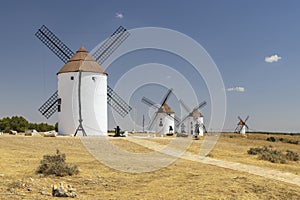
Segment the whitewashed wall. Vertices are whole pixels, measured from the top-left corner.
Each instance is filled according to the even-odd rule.
[[[155,132],[156,133],[161,134],[165,134],[169,133],[169,127],[172,126],[173,128],[173,133],[175,129],[174,125],[175,125],[173,117],[174,117],[174,114],[171,114],[171,115],[172,117],[166,116],[168,115],[164,113],[158,113],[156,118],[155,119],[153,123],[153,129]],[[161,123],[162,121],[162,125],[161,127]]]
[[[89,72],[82,72],[81,85],[81,109],[83,122],[83,126],[88,136],[92,135],[107,136],[107,77],[105,74],[101,74]],[[73,135],[75,132],[79,124],[78,89],[79,72],[71,72],[69,73],[64,73],[58,74],[58,95],[61,100],[61,112],[58,113],[59,127],[59,135]],[[70,80],[73,75],[74,80]],[[79,135],[83,134],[80,131],[78,134]]]

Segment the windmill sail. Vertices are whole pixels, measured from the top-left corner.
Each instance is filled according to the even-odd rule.
[[[107,87],[107,101],[110,106],[123,117],[125,117],[132,109],[123,99],[108,86]]]
[[[75,54],[55,35],[44,25],[34,34],[55,54],[65,63]]]
[[[153,107],[157,109],[157,110],[154,115],[151,119],[149,124],[148,129],[151,129],[155,120],[157,117],[160,110],[164,110],[164,109],[166,102],[170,96],[172,92],[172,88],[171,90],[170,88],[162,100],[160,106],[151,100],[145,97],[142,98],[141,102],[142,102],[147,105],[151,107]],[[177,124],[180,121],[178,117],[177,116],[173,116],[166,112],[165,111],[165,115],[168,117],[172,118]]]
[[[74,55],[74,52],[69,48],[53,33],[44,25],[35,33],[36,37],[40,39],[47,47],[65,63]],[[94,57],[100,65],[121,45],[130,34],[124,27],[120,26],[111,36],[109,39],[107,39],[93,55]],[[129,105],[108,86],[107,87],[108,104],[114,109],[123,117],[127,115],[132,109]],[[45,102],[41,108],[45,105],[50,106],[46,108],[47,112],[41,111],[43,115],[47,118],[51,117],[51,116],[57,109],[57,104],[52,104],[48,105],[47,103],[52,97],[52,95],[46,103]],[[58,96],[56,94],[56,102]],[[59,93],[56,90],[55,94]]]
[[[111,36],[111,37],[106,40],[101,46],[93,55],[93,56],[97,62],[101,65],[105,62],[112,53],[125,41],[130,34],[129,33],[124,27],[120,26]]]
[[[246,122],[249,118],[249,117],[248,115],[244,121],[239,115],[238,117],[239,121],[235,130],[233,131],[236,133],[241,133],[245,134],[246,130],[245,128],[249,129],[248,124],[247,126]]]
[[[184,102],[181,98],[179,101],[182,106],[186,111],[186,112],[190,112],[191,110]]]
[[[189,114],[184,117],[181,121],[176,124],[177,127],[185,121],[194,111],[199,109],[205,106],[207,103],[208,102],[204,101],[202,102],[198,105],[191,111],[190,112]]]
[[[42,105],[39,109],[39,110],[43,116],[44,116],[48,119],[49,118],[57,111],[58,107],[58,93],[57,91]]]
[[[105,62],[114,51],[125,41],[130,34],[129,33],[124,27],[120,26],[111,36],[111,37],[107,39],[93,55],[93,56],[97,62],[101,65]],[[112,88],[107,85],[107,103],[118,113],[123,117],[125,117],[132,109]]]
[[[160,107],[156,105],[156,103],[149,99],[145,97],[143,97],[141,101],[147,105],[151,107],[155,107],[155,108],[159,109]]]

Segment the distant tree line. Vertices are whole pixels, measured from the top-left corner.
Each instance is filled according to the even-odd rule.
[[[48,123],[31,123],[27,121],[24,117],[20,116],[14,116],[12,117],[5,117],[1,119],[0,120],[0,131],[3,132],[9,132],[10,130],[14,130],[20,132],[24,132],[27,130],[32,130],[34,129],[39,132],[44,132],[56,129],[57,131],[57,124],[56,122],[55,126],[47,124]]]

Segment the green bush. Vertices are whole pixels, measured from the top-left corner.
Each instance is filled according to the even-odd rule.
[[[23,132],[28,129],[29,124],[27,120],[25,118],[17,116],[13,116],[12,118],[6,117],[1,119],[0,122],[0,131],[9,132],[10,130],[14,130],[18,132]]]
[[[55,126],[55,131],[58,132],[58,122],[56,122],[54,128]]]
[[[7,117],[0,119],[0,131],[6,132],[6,133],[10,131],[10,130],[14,130],[18,132],[24,132],[29,129],[32,130],[34,129],[38,131],[39,132],[44,132],[53,130],[56,128],[52,125],[50,125],[46,123],[38,123],[40,124],[34,123],[29,123],[24,117],[20,116],[15,116],[11,117]]]
[[[20,132],[24,132],[28,129],[29,123],[26,119],[20,116],[13,116],[10,121],[10,129],[13,130]]]
[[[52,125],[50,125],[46,123],[38,123],[40,124],[34,123],[30,123],[29,125],[29,129],[33,130],[34,129],[38,131],[39,132],[44,132],[48,131],[55,130],[55,127]]]
[[[269,137],[265,140],[272,142],[275,142],[277,140],[273,137]]]
[[[64,176],[71,176],[79,173],[78,167],[76,165],[72,165],[68,164],[65,162],[66,158],[66,155],[62,153],[58,152],[60,151],[58,149],[55,155],[44,155],[42,160],[40,161],[40,165],[37,170],[37,173],[40,173],[46,175],[54,175],[63,177]]]

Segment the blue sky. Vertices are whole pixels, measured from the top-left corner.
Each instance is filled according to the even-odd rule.
[[[216,64],[222,76],[226,89],[240,87],[245,91],[227,91],[227,110],[224,130],[235,129],[238,114],[243,118],[250,114],[249,127],[254,130],[300,132],[299,114],[300,110],[299,58],[300,50],[300,28],[298,24],[300,1],[242,1],[236,0],[218,1],[89,1],[14,1],[1,1],[0,14],[1,35],[0,40],[1,75],[0,84],[1,95],[0,102],[0,117],[16,115],[22,115],[30,121],[56,123],[56,116],[47,121],[38,113],[37,108],[57,89],[57,80],[56,73],[64,64],[33,35],[43,23],[48,27],[75,52],[82,44],[88,49],[92,49],[107,37],[120,25],[130,29],[142,27],[162,27],[172,29],[183,33],[192,38],[204,47]],[[194,77],[193,72],[185,62],[169,54],[165,52],[147,50],[139,52],[133,52],[113,63],[108,69],[110,85],[114,85],[119,77],[132,67],[140,64],[156,62],[169,65],[191,78],[191,84],[199,91],[198,98],[209,102],[209,93],[201,77]],[[155,85],[142,87],[134,94],[130,102],[137,110],[137,123],[141,125],[141,116],[149,110],[138,101],[143,96],[147,96],[158,103],[166,91],[166,88]],[[264,58],[276,55],[282,59],[272,62],[266,62]],[[170,104],[176,111],[176,97],[171,97]],[[210,109],[209,105],[201,111],[206,115],[210,116]],[[187,70],[180,71],[184,65]],[[110,129],[114,126],[111,120]]]

